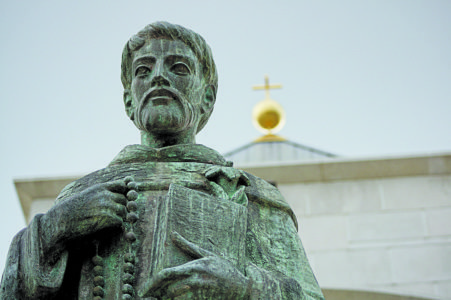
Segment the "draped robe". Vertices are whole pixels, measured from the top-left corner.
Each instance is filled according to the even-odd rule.
[[[97,255],[103,258],[103,299],[122,299],[124,283],[125,254],[131,250],[135,253],[137,262],[134,267],[133,291],[135,299],[154,299],[152,298],[140,298],[136,293],[142,288],[152,275],[151,264],[152,241],[155,229],[155,207],[162,196],[166,195],[171,184],[175,184],[203,193],[215,196],[214,189],[205,174],[210,167],[232,168],[231,163],[226,161],[218,152],[201,145],[179,145],[156,149],[140,145],[131,145],[123,149],[108,167],[92,173],[66,186],[57,198],[54,205],[71,200],[70,196],[76,194],[97,183],[103,183],[131,176],[135,182],[147,185],[146,189],[139,191],[138,210],[139,219],[134,226],[137,239],[132,245],[125,240],[124,233],[130,225],[125,224],[122,231],[100,233],[84,240],[68,243],[63,251],[52,257],[43,257],[40,245],[40,220],[43,215],[37,215],[28,226],[16,235],[10,247],[1,285],[0,299],[93,299],[95,264],[91,258]],[[245,188],[247,219],[244,250],[245,256],[245,264],[242,268],[244,275],[253,281],[250,299],[324,299],[311,269],[297,232],[297,221],[291,209],[277,189],[266,181],[247,173],[242,172],[249,182]]]

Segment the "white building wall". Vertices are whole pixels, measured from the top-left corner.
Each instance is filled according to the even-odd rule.
[[[451,175],[428,175],[360,180],[342,180],[334,181],[279,184],[279,188],[295,212],[299,222],[299,232],[320,285],[324,288],[366,289],[451,299]]]

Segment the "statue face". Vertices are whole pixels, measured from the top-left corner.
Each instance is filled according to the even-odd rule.
[[[190,48],[181,41],[173,41],[165,39],[152,39],[134,53],[132,68],[132,77],[131,92],[135,109],[135,123],[139,129],[149,132],[169,134],[192,129],[196,132],[200,114],[199,105],[205,92],[201,66],[197,58]]]

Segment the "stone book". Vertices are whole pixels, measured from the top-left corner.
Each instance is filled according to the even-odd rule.
[[[193,260],[194,258],[185,253],[174,244],[172,240],[173,232],[177,232],[184,238],[200,247],[228,260],[239,270],[244,273],[245,245],[247,222],[247,207],[229,200],[214,197],[205,193],[183,187],[171,183],[167,196],[161,197],[156,209],[155,224],[156,228],[152,243],[152,274],[156,274],[163,269],[180,265]]]

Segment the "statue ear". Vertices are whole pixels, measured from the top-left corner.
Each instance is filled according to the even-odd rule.
[[[214,86],[212,85],[208,85],[205,89],[205,93],[201,102],[201,113],[203,114],[212,110],[214,106],[216,98],[216,91]]]
[[[125,89],[123,95],[123,99],[125,107],[126,112],[128,117],[133,121],[134,119],[134,112],[135,110],[133,104],[132,97],[130,91],[131,90]]]

